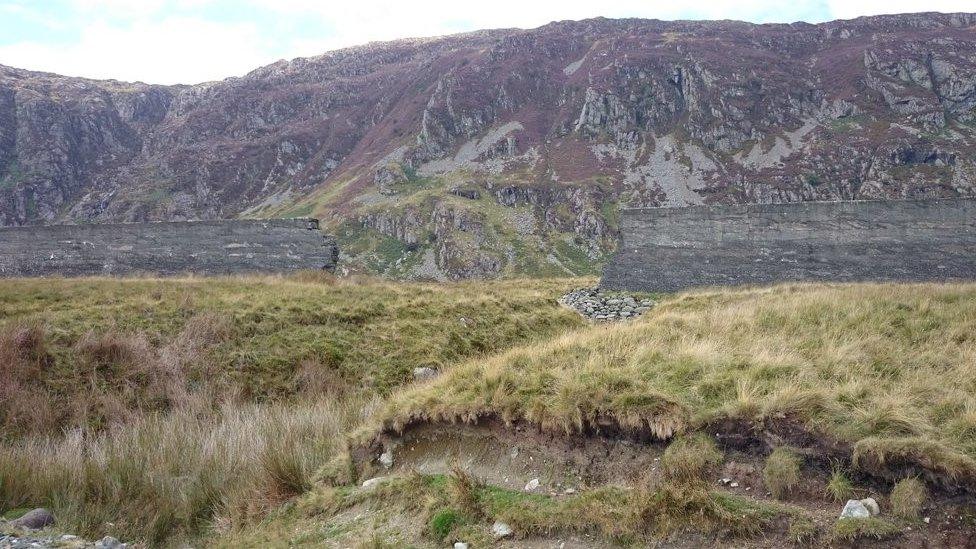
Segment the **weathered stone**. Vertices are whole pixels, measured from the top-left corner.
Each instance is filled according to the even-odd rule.
[[[114,537],[106,536],[94,544],[96,549],[125,549],[126,545],[122,543]]]
[[[497,521],[491,526],[491,531],[493,535],[496,539],[499,539],[511,536],[513,533],[511,526],[503,522]]]
[[[439,371],[434,368],[423,366],[425,367],[417,367],[413,369],[413,378],[417,381],[425,381],[430,380],[435,378],[439,375]]]
[[[22,528],[32,530],[42,529],[55,523],[55,519],[52,513],[46,509],[42,508],[38,508],[28,512],[16,519],[9,521],[10,526],[16,528]]]
[[[560,302],[572,308],[589,319],[599,321],[608,321],[618,319],[627,319],[635,317],[647,311],[650,307],[637,307],[637,302],[634,297],[626,295],[622,296],[618,293],[608,295],[597,289],[577,289],[561,297]]]
[[[392,450],[387,450],[380,454],[378,459],[381,465],[388,469],[392,467],[394,462]]]
[[[471,200],[479,200],[481,197],[481,192],[477,189],[466,187],[454,187],[449,191],[454,195]]]
[[[865,508],[867,508],[871,515],[872,516],[876,516],[880,514],[880,508],[878,502],[873,498],[870,497],[859,500]]]
[[[525,491],[534,491],[540,486],[540,482],[538,478],[534,478],[527,482],[524,488]]]
[[[367,480],[362,483],[362,488],[370,490],[376,487],[387,480],[387,477],[383,476],[379,477],[372,478]]]
[[[871,514],[867,507],[860,501],[856,500],[848,500],[841,513],[840,518],[845,519],[856,519],[869,518]]]

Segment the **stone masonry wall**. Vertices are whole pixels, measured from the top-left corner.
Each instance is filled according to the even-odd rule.
[[[278,219],[274,220],[230,220],[183,222],[43,226],[0,228],[0,277],[69,276],[145,274],[173,275],[191,273],[209,275],[255,272],[284,272],[305,269],[334,269],[339,254],[335,239],[320,232],[317,219]]]
[[[621,219],[622,240],[617,252],[604,269],[602,288],[637,291],[674,291],[692,287],[774,283],[782,281],[936,281],[976,279],[976,199],[949,199],[941,200],[921,200],[818,202],[710,207],[623,209]]]

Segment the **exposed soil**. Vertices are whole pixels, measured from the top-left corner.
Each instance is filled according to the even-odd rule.
[[[388,474],[377,458],[385,450],[394,457],[389,472],[414,470],[426,474],[449,473],[454,463],[490,484],[521,491],[535,478],[540,484],[533,492],[560,497],[605,484],[631,486],[636,479],[659,476],[659,461],[667,443],[646,440],[636,441],[612,435],[568,436],[543,432],[526,425],[507,426],[491,418],[476,424],[413,424],[400,435],[384,434],[371,447],[359,449],[357,462],[364,475]],[[760,501],[773,500],[764,485],[762,471],[770,446],[786,444],[800,448],[805,461],[801,484],[783,502],[805,509],[820,534],[814,545],[824,545],[844,503],[832,501],[825,491],[833,463],[842,462],[850,453],[846,445],[813,436],[798,426],[785,421],[757,432],[753,426],[731,422],[714,425],[709,429],[725,452],[724,464],[714,480],[715,488]],[[976,500],[970,495],[957,495],[935,487],[923,514],[930,522],[900,522],[903,531],[892,539],[834,543],[840,547],[976,547]],[[790,545],[786,521],[779,521],[757,538],[728,538],[685,533],[659,543],[663,547],[779,547]],[[865,475],[853,478],[858,498],[873,497],[880,503],[883,518],[892,518],[887,498],[892,484],[882,477]],[[524,547],[607,547],[609,542],[597,538],[567,537],[548,539],[522,539],[509,547]]]

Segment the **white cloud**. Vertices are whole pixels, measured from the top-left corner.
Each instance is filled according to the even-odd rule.
[[[410,37],[427,37],[479,29],[516,27],[532,28],[557,20],[575,20],[596,17],[638,17],[664,19],[737,19],[761,22],[780,21],[789,22],[809,17],[815,10],[803,6],[784,7],[781,0],[714,0],[692,4],[680,2],[653,0],[622,0],[599,2],[588,0],[565,0],[558,2],[515,0],[494,0],[490,2],[473,2],[439,1],[413,2],[381,0],[363,0],[337,3],[312,0],[250,0],[251,4],[282,15],[312,17],[328,25],[331,33],[320,38],[306,38],[295,42],[294,52],[299,55],[312,55],[328,50],[376,41]]]
[[[38,5],[8,0],[0,8],[23,18],[43,16],[63,27],[81,28],[80,37],[70,36],[70,45],[39,36],[28,41],[4,45],[0,20],[0,63],[72,75],[165,83],[192,83],[241,74],[279,58],[317,55],[329,50],[381,40],[441,35],[479,29],[511,27],[532,28],[556,20],[596,17],[638,17],[664,19],[734,19],[761,22],[819,21],[882,13],[928,10],[949,11],[973,10],[972,0],[931,0],[923,4],[910,0],[801,0],[785,3],[780,0],[712,0],[690,3],[671,0],[565,0],[561,1],[493,0],[489,2],[369,0],[65,0],[56,17],[27,11]]]
[[[923,2],[915,0],[827,0],[828,8],[833,19],[849,19],[867,15],[892,14],[918,12],[973,12],[976,6],[973,0],[927,0]]]
[[[0,47],[0,63],[68,75],[166,84],[173,83],[194,83],[243,74],[262,64],[273,61],[256,27],[250,24],[224,24],[192,18],[172,17],[155,22],[139,21],[127,26],[118,26],[101,22],[93,23],[84,29],[77,43],[70,46],[32,42],[21,42]]]

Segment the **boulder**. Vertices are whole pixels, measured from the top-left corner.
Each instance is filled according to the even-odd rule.
[[[435,378],[439,375],[439,371],[437,369],[430,367],[424,366],[422,367],[417,367],[413,369],[413,376],[414,380],[419,381],[425,381],[430,380]]]
[[[513,533],[511,526],[504,522],[496,521],[491,528],[492,535],[497,539],[505,538],[511,536]]]
[[[840,518],[845,519],[862,519],[871,517],[871,514],[867,507],[859,500],[848,500],[843,509]]]
[[[115,538],[110,536],[106,536],[94,544],[96,549],[125,549],[127,546]]]
[[[374,488],[386,480],[386,477],[376,477],[367,480],[362,483],[362,488],[369,490]]]
[[[861,499],[860,501],[868,510],[872,516],[876,516],[880,514],[880,509],[879,505],[875,499],[868,497],[870,498]]]
[[[55,523],[55,517],[46,509],[42,508],[38,508],[28,512],[22,516],[9,522],[11,527],[33,530],[42,529]]]

